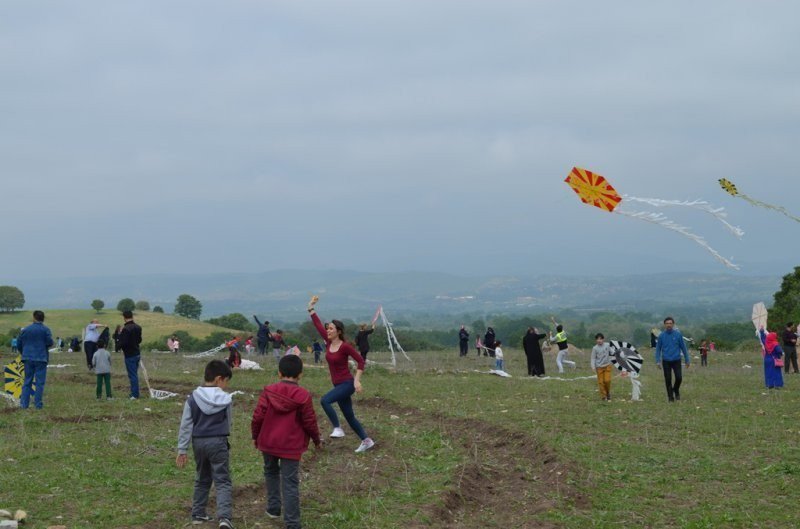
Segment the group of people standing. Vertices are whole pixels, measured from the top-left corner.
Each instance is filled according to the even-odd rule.
[[[34,408],[41,409],[44,405],[44,396],[49,358],[49,350],[54,344],[51,331],[44,323],[45,315],[43,311],[34,310],[32,324],[22,329],[17,339],[17,344],[24,367],[24,376],[19,406],[24,409],[29,408],[31,395],[34,399]],[[105,383],[107,397],[111,396],[110,382],[111,364],[110,354],[105,351],[107,340],[99,329],[108,328],[93,319],[85,330],[87,334],[84,341],[88,368],[95,371],[97,378],[97,396],[100,397],[101,384]],[[122,315],[124,320],[124,325],[120,326],[117,338],[119,348],[123,353],[130,386],[130,398],[139,399],[138,368],[140,360],[141,327],[134,323],[132,311],[124,311]],[[97,355],[101,348],[106,354]]]
[[[568,341],[567,336],[562,326],[553,320],[555,327],[555,334],[540,333],[534,326],[529,327],[522,340],[527,362],[527,372],[529,376],[545,377],[545,369],[541,341],[547,338],[559,348],[556,360],[559,373],[564,373],[564,363],[576,367],[575,361],[568,360]],[[497,340],[495,330],[488,326],[482,342],[479,336],[476,340],[476,346],[478,357],[482,354],[485,356],[496,357],[498,345],[503,343]],[[459,331],[459,357],[465,357],[468,353],[469,333],[462,324]],[[501,362],[495,365],[505,365]]]

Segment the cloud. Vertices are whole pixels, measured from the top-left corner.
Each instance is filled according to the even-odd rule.
[[[327,266],[351,266],[353,255],[338,255],[342,248],[361,248],[356,261],[365,269],[408,268],[496,272],[525,269],[544,247],[582,270],[589,255],[618,240],[642,249],[658,241],[681,248],[680,259],[703,271],[717,266],[706,255],[652,228],[601,216],[576,202],[562,181],[573,164],[603,173],[624,193],[665,198],[707,198],[729,207],[731,219],[760,236],[742,244],[716,238],[713,224],[699,217],[691,222],[727,255],[773,251],[785,223],[726,199],[715,186],[723,175],[767,201],[787,203],[798,136],[800,74],[795,23],[800,8],[788,3],[727,2],[654,4],[561,2],[366,2],[240,2],[45,3],[5,2],[0,7],[0,77],[4,82],[0,146],[3,196],[10,196],[7,214],[34,222],[38,234],[69,241],[83,240],[86,233],[129,234],[132,250],[115,255],[113,266],[124,272],[171,271],[173,265],[139,257],[179,248],[184,270],[207,266],[208,243],[247,257],[230,266],[253,270],[293,264],[313,246]],[[26,249],[34,264],[11,264],[10,274],[48,270],[49,250],[35,247],[20,229],[1,232],[7,246]],[[95,266],[82,254],[60,264],[63,274]],[[671,265],[633,252],[630,269]],[[546,271],[565,265],[537,256],[535,265]],[[262,225],[280,240],[280,252],[264,239]],[[507,258],[474,259],[489,248]],[[131,223],[146,227],[147,233],[129,230]]]

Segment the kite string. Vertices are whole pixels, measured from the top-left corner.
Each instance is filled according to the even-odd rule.
[[[728,215],[723,207],[715,207],[707,201],[701,200],[682,201],[676,200],[668,200],[653,198],[644,198],[627,195],[623,195],[623,200],[644,203],[656,207],[670,207],[674,206],[683,207],[687,207],[703,211],[713,216],[720,222],[734,235],[739,239],[744,235],[744,231],[740,228],[729,223],[725,218]]]
[[[696,243],[704,248],[719,261],[728,267],[736,270],[740,270],[740,267],[724,257],[707,243],[704,238],[692,232],[687,228],[676,223],[660,213],[656,213],[643,211],[635,212],[627,211],[619,207],[614,210],[614,213],[618,213],[633,218],[660,225],[666,228],[679,233],[692,240]]]
[[[751,204],[751,205],[758,206],[768,209],[774,210],[779,212],[791,219],[797,222],[800,222],[800,218],[797,217],[789,213],[784,207],[780,206],[773,205],[766,203],[760,201],[748,196],[740,193],[734,196],[740,197]]]

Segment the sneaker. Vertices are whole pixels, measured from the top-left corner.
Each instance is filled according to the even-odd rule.
[[[371,438],[365,438],[361,443],[359,447],[354,452],[359,453],[364,452],[374,447],[375,443],[374,442]]]
[[[225,518],[221,518],[219,522],[219,529],[233,529],[233,525],[231,521],[230,520]]]
[[[277,513],[271,512],[268,510],[266,510],[266,515],[270,518],[275,519],[280,518],[281,514],[280,510],[279,512],[278,510]]]
[[[331,438],[341,438],[345,436],[345,433],[342,428],[338,427],[335,427],[330,435]]]
[[[192,519],[191,524],[194,525],[199,525],[213,520],[213,518],[207,515],[203,515],[201,516],[193,516]]]

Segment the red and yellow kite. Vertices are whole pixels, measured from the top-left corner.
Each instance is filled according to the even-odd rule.
[[[724,208],[718,208],[707,202],[700,200],[684,201],[653,198],[643,198],[626,195],[620,195],[616,190],[603,176],[585,169],[573,167],[565,181],[575,192],[584,204],[588,204],[608,212],[616,213],[655,224],[679,233],[692,240],[706,250],[727,267],[738,269],[739,267],[708,245],[704,238],[692,232],[687,228],[677,224],[662,214],[645,211],[633,211],[626,209],[625,204],[629,202],[643,203],[656,207],[679,207],[690,208],[703,211],[713,216],[723,224],[735,235],[739,237],[743,236],[743,231],[725,220]]]
[[[621,202],[622,198],[610,183],[602,176],[591,171],[576,167],[574,167],[565,180],[565,182],[571,187],[584,203],[589,204],[609,212],[613,212],[617,205]]]

